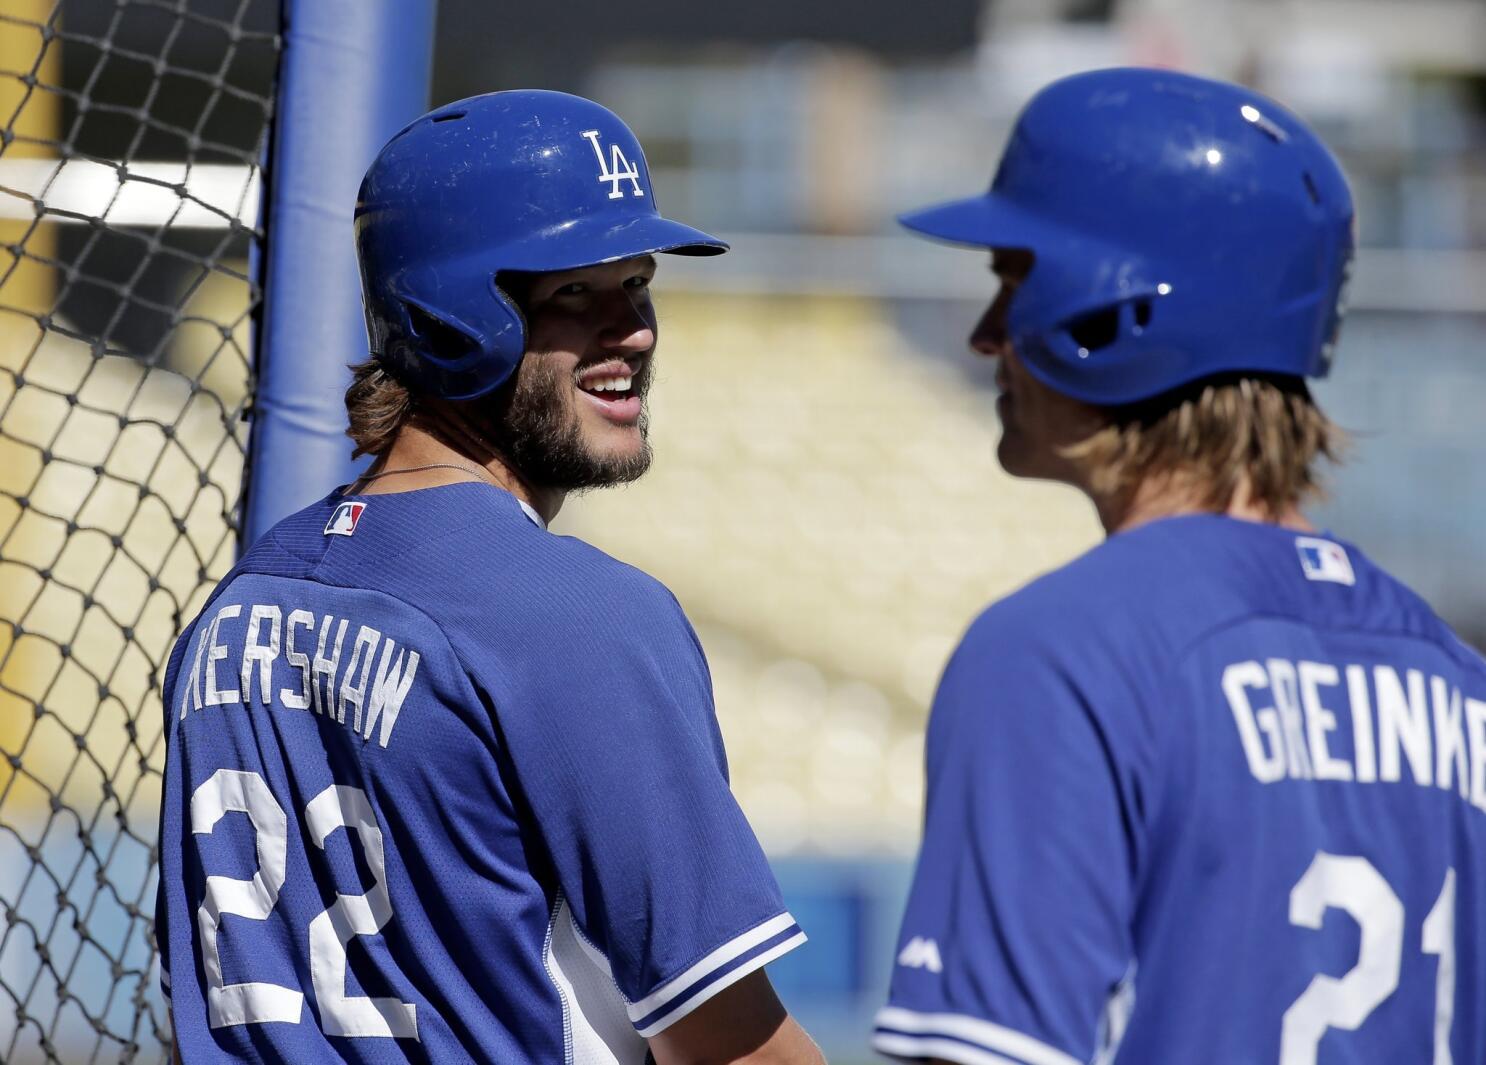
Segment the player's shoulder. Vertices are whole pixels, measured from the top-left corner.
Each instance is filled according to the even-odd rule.
[[[677,599],[660,580],[582,540],[532,526],[463,564],[480,572],[454,596],[430,603],[426,607],[469,670],[498,696],[527,693],[532,682],[560,690],[587,685],[600,678],[620,689],[637,683],[636,677],[656,668],[704,673],[701,644]],[[518,705],[526,700],[519,696],[506,702]]]
[[[675,622],[684,618],[678,602],[666,585],[652,575],[577,537],[543,531],[503,559],[504,565],[487,575],[514,602],[520,603],[532,622],[541,621],[570,630],[600,629],[635,632],[650,625]]]
[[[1094,717],[1109,723],[1130,721],[1140,715],[1143,679],[1159,671],[1170,657],[1171,639],[1151,620],[1161,613],[1150,606],[1150,585],[1163,577],[1158,553],[1141,546],[1132,551],[1115,537],[989,605],[973,620],[951,656],[936,693],[931,730],[940,753],[962,742],[973,746],[976,737],[1023,727],[1055,734],[1069,722]]]
[[[379,540],[386,535],[369,511],[357,528],[370,534],[363,553],[340,568],[329,564],[320,571],[329,579],[345,582],[366,582],[410,603],[455,634],[468,633],[489,644],[511,640],[535,647],[545,638],[601,640],[607,634],[654,634],[657,630],[685,628],[684,615],[672,593],[656,578],[580,539],[548,530],[536,515],[507,493],[472,484],[464,491],[439,497],[442,515],[408,514],[414,531]]]
[[[1173,657],[1203,635],[1251,616],[1302,611],[1304,589],[1296,586],[1302,567],[1294,531],[1212,515],[1197,515],[1157,520],[1111,536],[1068,564],[1038,578],[988,608],[972,627],[966,641],[997,645],[1003,654],[1016,647],[1088,659],[1098,656],[1125,658],[1137,653],[1145,666]]]
[[[1233,572],[1236,559],[1224,557],[1203,527],[1174,528],[1170,522],[1156,522],[1112,536],[1061,567],[1040,576],[986,608],[971,627],[970,637],[1009,647],[1036,645],[1062,647],[1084,644],[1099,634],[1143,632],[1148,640],[1165,628],[1168,618],[1188,632],[1193,624],[1207,624],[1244,608],[1242,603],[1224,591],[1244,584]]]
[[[515,642],[532,647],[543,638],[600,638],[606,633],[654,634],[660,631],[691,634],[677,601],[659,580],[579,539],[547,530],[537,515],[508,492],[470,482],[396,494],[345,497],[335,492],[278,523],[246,553],[232,575],[253,573],[304,579],[313,584],[381,593],[432,620],[452,642],[491,648]]]
[[[1054,641],[1064,646],[1076,643],[1084,655],[1101,647],[1172,658],[1226,627],[1259,618],[1290,622],[1320,630],[1411,636],[1452,648],[1463,647],[1423,598],[1372,560],[1358,547],[1328,533],[1307,532],[1217,515],[1195,515],[1161,519],[1115,535],[1068,564],[1036,580],[991,607],[976,624],[976,637],[1007,647]]]

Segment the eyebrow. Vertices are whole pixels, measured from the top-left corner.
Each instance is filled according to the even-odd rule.
[[[601,263],[570,268],[565,270],[551,271],[549,276],[554,279],[559,279],[582,273],[592,269],[596,266],[615,265],[615,263]],[[634,266],[643,269],[647,267],[653,271],[658,270],[658,261],[654,255],[648,254],[618,261],[622,262],[632,262]]]

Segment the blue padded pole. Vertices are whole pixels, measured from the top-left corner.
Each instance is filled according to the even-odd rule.
[[[379,148],[400,128],[427,109],[437,0],[283,0],[283,46],[279,93],[269,151],[269,178],[264,202],[267,236],[261,263],[265,298],[262,323],[256,335],[257,390],[253,408],[244,510],[244,548],[280,519],[356,476],[345,427],[343,393],[350,380],[346,364],[366,357],[367,347],[352,229],[354,203],[361,177]]]

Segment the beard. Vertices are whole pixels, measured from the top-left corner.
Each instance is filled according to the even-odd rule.
[[[646,473],[653,458],[648,436],[648,411],[642,412],[638,425],[643,447],[629,455],[607,455],[588,445],[581,420],[568,401],[574,378],[540,358],[524,358],[511,382],[497,393],[491,437],[505,458],[534,485],[571,492],[630,483]],[[635,380],[635,387],[643,398],[651,376],[649,364]]]

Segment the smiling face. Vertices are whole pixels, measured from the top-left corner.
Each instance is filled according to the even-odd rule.
[[[1056,392],[1029,372],[1008,334],[1007,321],[1013,299],[1033,266],[1032,254],[1021,251],[996,251],[992,267],[1002,286],[970,336],[970,346],[975,352],[998,360],[996,382],[1001,394],[995,406],[1003,428],[998,448],[998,461],[1013,476],[1054,480],[1081,486],[1084,479],[1076,463],[1064,455],[1063,450],[1086,439],[1106,423],[1099,409]]]
[[[538,486],[567,491],[624,483],[640,477],[651,463],[645,402],[656,344],[657,323],[648,288],[657,268],[653,256],[642,257],[568,271],[502,277],[502,284],[521,306],[527,318],[527,351],[513,379],[497,393],[495,437],[519,471]]]

